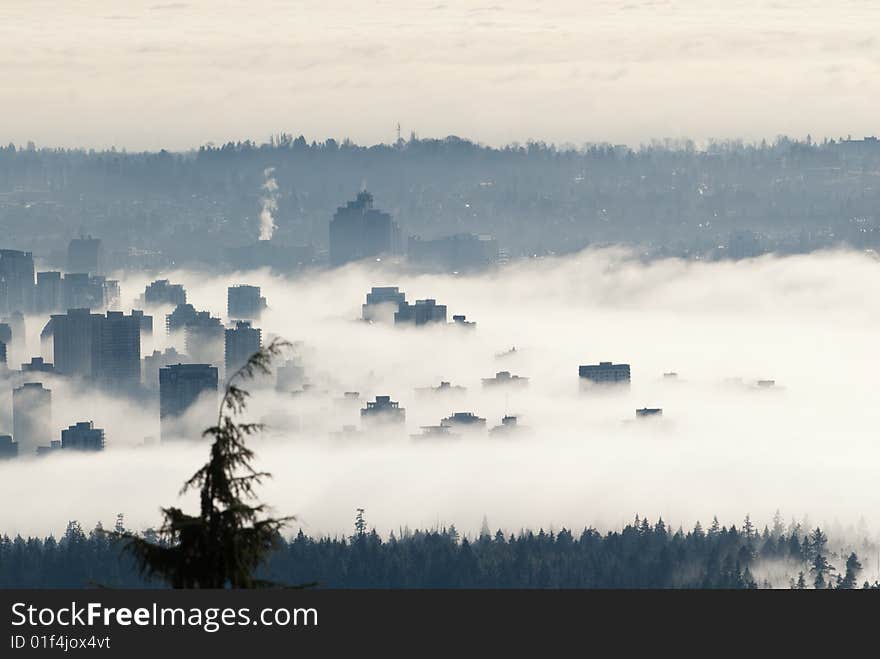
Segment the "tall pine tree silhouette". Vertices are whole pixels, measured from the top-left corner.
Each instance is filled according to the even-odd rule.
[[[203,436],[213,438],[209,460],[183,486],[181,494],[197,488],[200,493],[200,513],[194,517],[175,507],[163,508],[164,521],[154,542],[130,533],[121,534],[125,548],[134,558],[142,574],[151,578],[159,578],[175,588],[253,588],[273,585],[255,577],[255,572],[279,542],[281,528],[294,517],[275,518],[264,516],[267,507],[256,500],[254,488],[271,475],[253,468],[254,453],[246,444],[246,439],[263,429],[260,423],[241,423],[235,420],[245,411],[250,393],[239,384],[256,376],[271,374],[271,362],[289,346],[288,342],[277,339],[256,353],[228,379],[219,410],[217,424],[205,430]]]

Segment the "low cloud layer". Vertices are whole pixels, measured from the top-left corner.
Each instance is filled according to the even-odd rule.
[[[268,423],[271,430],[254,443],[261,465],[275,476],[260,492],[279,514],[296,514],[303,529],[312,533],[347,533],[357,506],[380,531],[446,523],[474,532],[485,513],[492,527],[618,527],[637,513],[687,526],[719,516],[722,522],[739,524],[745,514],[768,523],[775,510],[833,528],[865,522],[875,529],[880,501],[877,479],[876,330],[880,301],[869,293],[880,286],[880,263],[870,256],[847,252],[717,263],[662,261],[644,264],[622,251],[605,250],[519,264],[479,277],[442,277],[357,266],[288,281],[261,271],[214,279],[188,272],[167,273],[172,281],[184,283],[195,307],[223,314],[227,284],[261,284],[270,308],[260,323],[266,338],[276,335],[304,343],[301,351],[311,392],[297,396],[264,388],[256,391],[250,416]],[[181,482],[207,457],[204,443],[142,446],[144,438],[158,435],[158,410],[56,385],[53,422],[57,429],[88,417],[107,430],[107,450],[101,455],[62,455],[0,464],[0,480],[27,505],[7,506],[2,516],[2,532],[43,533],[62,530],[68,519],[109,524],[123,511],[130,526],[142,528],[159,522],[158,506],[175,503]],[[432,297],[479,324],[474,332],[452,327],[407,329],[358,321],[366,291],[380,285],[400,285],[410,300]],[[531,432],[520,437],[465,435],[458,440],[423,442],[409,437],[455,411],[473,411],[495,427],[505,414],[515,414]],[[339,436],[344,425],[359,425],[358,407],[384,393],[406,408],[406,430]],[[577,366],[602,360],[631,363],[633,382],[629,392],[580,393]],[[481,380],[503,370],[531,378],[524,389],[482,389]],[[442,396],[416,392],[444,380],[468,388],[465,394]],[[636,408],[663,407],[663,419],[636,422]],[[124,299],[135,300],[147,279],[122,281]],[[345,392],[359,391],[359,403],[345,403]],[[775,379],[774,388],[757,388],[758,379]],[[163,348],[169,340],[158,332],[154,343]]]

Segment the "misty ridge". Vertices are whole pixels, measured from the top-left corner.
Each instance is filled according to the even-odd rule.
[[[878,243],[880,144],[875,137],[821,139],[780,137],[771,142],[720,141],[697,144],[686,139],[658,141],[635,147],[613,144],[555,145],[537,141],[494,148],[454,136],[441,139],[411,137],[388,144],[358,145],[349,140],[311,140],[282,133],[263,143],[248,141],[206,146],[183,153],[68,150],[9,145],[0,149],[0,230],[22,248],[44,256],[49,264],[61,262],[72,231],[84,230],[103,239],[109,268],[215,270],[248,267],[230,253],[268,236],[293,255],[293,267],[307,269],[327,262],[328,222],[335,209],[365,186],[400,225],[404,240],[413,235],[427,240],[458,234],[485,234],[495,237],[504,259],[570,253],[588,246],[628,244],[648,258],[737,259],[768,253],[800,253],[843,246],[873,250]]]
[[[518,262],[487,273],[455,276],[413,273],[407,266],[380,263],[351,265],[314,276],[282,276],[266,270],[217,275],[178,270],[163,275],[187,286],[188,299],[199,308],[224,317],[227,285],[238,282],[260,285],[269,305],[259,322],[264,343],[277,335],[296,343],[291,356],[302,369],[300,379],[278,389],[271,380],[256,383],[248,417],[267,423],[267,433],[252,440],[259,467],[274,473],[260,493],[280,513],[297,515],[296,525],[314,538],[348,532],[354,507],[367,508],[371,523],[384,534],[401,527],[439,529],[452,524],[473,538],[485,514],[495,529],[621,529],[636,513],[687,528],[713,519],[740,520],[748,513],[759,529],[778,508],[808,530],[820,524],[841,556],[850,547],[865,561],[865,576],[875,578],[877,488],[875,482],[877,409],[872,400],[874,369],[870,359],[880,303],[865,293],[878,285],[878,262],[872,255],[843,250],[732,261],[644,260],[631,250],[589,249],[574,255]],[[106,451],[84,455],[55,454],[0,463],[0,477],[11,492],[27,492],[28,505],[6,508],[3,533],[43,535],[64,528],[70,520],[109,522],[121,511],[129,528],[146,529],[157,523],[157,503],[176,501],[180,483],[204,457],[206,445],[198,441],[158,441],[158,401],[114,396],[75,380],[45,379],[53,394],[52,424],[55,430],[87,418],[106,431]],[[398,286],[411,299],[433,298],[478,324],[472,329],[449,324],[412,328],[361,320],[361,306],[372,286]],[[630,389],[581,392],[577,366],[603,361],[632,365]],[[456,412],[473,412],[486,426],[454,437],[421,438],[422,426],[436,426]],[[377,427],[363,422],[359,410],[385,394],[405,410],[405,423]],[[196,439],[216,414],[216,401],[209,396],[187,412],[180,433]],[[129,308],[153,276],[119,273],[123,308]],[[157,331],[142,346],[142,355],[174,346],[184,353],[182,338]],[[529,379],[526,386],[485,386],[482,381],[504,371]],[[41,318],[28,316],[27,354],[38,354]],[[522,433],[489,433],[506,416],[516,416]],[[636,418],[641,408],[662,408],[660,418]],[[10,403],[3,402],[0,423],[9,428]],[[167,308],[152,309],[158,327]],[[429,391],[445,380],[450,390]]]

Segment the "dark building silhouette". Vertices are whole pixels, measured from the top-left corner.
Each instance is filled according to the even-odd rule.
[[[52,335],[55,370],[60,374],[95,379],[109,387],[134,387],[140,383],[140,319],[136,316],[127,316],[118,311],[108,311],[106,316],[92,313],[87,309],[71,309],[65,314],[53,314],[43,333]]]
[[[179,303],[171,313],[166,315],[166,330],[168,334],[179,331],[183,331],[187,325],[196,319],[198,313],[195,309],[192,304],[184,303]]]
[[[209,311],[200,311],[185,327],[185,348],[187,353],[194,362],[201,363],[219,363],[224,354],[224,326],[219,318],[211,316]]]
[[[170,439],[174,434],[176,422],[203,394],[210,392],[216,393],[218,388],[218,369],[208,364],[177,364],[164,367],[159,370],[160,396],[160,417],[161,435],[163,440]]]
[[[61,281],[62,301],[62,308],[68,309],[75,308],[82,308],[100,310],[114,306],[119,300],[119,286],[117,280],[109,280],[103,276],[91,275],[87,273],[66,273]]]
[[[145,356],[142,360],[141,376],[143,385],[153,390],[158,390],[159,386],[159,372],[160,368],[171,365],[184,363],[188,361],[187,356],[180,353],[173,347],[169,347],[163,352],[158,350],[154,350],[151,355]]]
[[[35,292],[35,312],[42,314],[50,314],[60,312],[63,307],[62,276],[61,272],[55,271],[37,272],[37,282]]]
[[[335,267],[367,258],[374,258],[397,252],[399,243],[399,227],[389,214],[373,208],[373,195],[364,191],[359,193],[354,201],[347,202],[345,206],[339,207],[331,220],[329,230],[330,252],[330,264]]]
[[[624,385],[628,386],[630,382],[630,364],[614,364],[611,362],[600,362],[599,364],[579,366],[579,377],[582,385],[586,384],[601,385]]]
[[[46,363],[42,357],[32,357],[30,362],[21,364],[21,373],[54,373],[55,371],[53,363],[47,362]]]
[[[6,322],[0,322],[0,342],[1,342],[7,345],[11,344],[13,336],[12,328],[10,324]]]
[[[362,422],[369,424],[377,423],[388,424],[397,424],[401,425],[405,423],[405,409],[399,407],[399,403],[391,400],[390,396],[385,395],[381,396],[376,396],[375,400],[367,402],[366,407],[360,410]]]
[[[227,377],[244,365],[253,354],[259,351],[261,344],[261,330],[253,327],[250,321],[237,321],[234,327],[225,329],[225,371]]]
[[[475,415],[471,412],[456,412],[441,420],[441,426],[456,428],[463,428],[477,430],[485,428],[486,424],[486,419]]]
[[[36,382],[28,382],[13,390],[13,436],[19,447],[20,454],[29,455],[34,453],[37,447],[50,441],[53,435],[52,428],[51,414],[52,400],[51,391],[43,387],[42,383]]]
[[[244,285],[228,286],[227,293],[227,314],[230,319],[255,320],[259,319],[262,313],[267,307],[266,298],[261,296],[261,290],[259,286]]]
[[[11,332],[10,340],[7,345],[11,352],[15,352],[22,353],[26,348],[26,330],[25,317],[23,313],[19,311],[12,311],[3,320],[3,324],[9,327]]]
[[[12,459],[18,456],[18,444],[13,441],[13,437],[9,435],[0,435],[0,460]]]
[[[467,391],[466,387],[458,385],[453,385],[448,381],[441,381],[438,386],[434,387],[417,388],[416,392],[420,394],[440,395],[445,394],[463,394]]]
[[[93,238],[90,236],[76,238],[72,239],[68,245],[67,260],[67,271],[75,273],[88,273],[94,275],[100,275],[102,271],[102,247],[100,239]]]
[[[394,319],[394,315],[405,302],[405,292],[399,291],[398,287],[373,287],[366,297],[366,303],[362,305],[362,318],[366,321],[376,322],[380,321],[385,322],[392,322]]]
[[[435,299],[426,299],[424,300],[417,300],[413,306],[406,301],[400,305],[399,309],[394,315],[394,320],[395,324],[412,324],[419,326],[437,322],[445,324],[447,317],[446,305],[437,305]]]
[[[146,287],[143,296],[144,304],[150,306],[169,305],[174,306],[186,304],[187,297],[185,288],[180,284],[172,284],[168,279],[154,281]]]
[[[8,314],[16,311],[25,313],[32,310],[35,291],[34,262],[32,253],[15,250],[0,249],[0,313]]]
[[[518,420],[516,416],[506,415],[502,418],[501,424],[490,429],[488,434],[495,436],[500,436],[514,434],[524,429],[518,425]]]
[[[471,321],[467,321],[466,316],[464,315],[453,315],[453,324],[457,327],[461,327],[465,329],[475,329],[477,324],[476,322]]]
[[[53,440],[47,445],[41,445],[36,448],[36,454],[39,456],[45,456],[54,452],[62,449],[61,440]]]
[[[407,252],[407,260],[421,269],[450,272],[468,271],[487,267],[496,263],[499,252],[497,240],[491,236],[465,233],[429,240],[423,240],[416,236],[411,236],[408,241]]]
[[[662,408],[649,408],[641,408],[636,410],[636,418],[654,418],[662,416],[663,412]]]
[[[125,315],[120,311],[108,311],[105,317],[100,317],[101,334],[98,367],[98,376],[105,385],[110,387],[133,388],[140,384],[141,376],[140,369],[141,365],[140,344],[142,316]]]
[[[70,308],[66,314],[53,314],[43,334],[49,333],[53,340],[54,350],[53,350],[55,369],[59,374],[71,376],[90,377],[96,376],[98,372],[101,337],[100,315],[91,313],[88,308]]]
[[[512,375],[509,371],[500,371],[492,378],[483,378],[482,383],[484,387],[503,386],[518,386],[523,387],[528,384],[529,378],[516,375]]]
[[[61,437],[61,448],[65,450],[92,451],[100,451],[104,449],[105,445],[105,433],[103,429],[94,427],[93,421],[83,421],[62,430]]]
[[[421,433],[410,435],[411,438],[416,439],[447,439],[460,437],[460,435],[452,432],[452,426],[438,425],[436,426],[420,426]]]
[[[146,315],[143,310],[132,309],[131,316],[137,319],[140,329],[141,336],[152,336],[153,330],[153,317],[150,315]]]

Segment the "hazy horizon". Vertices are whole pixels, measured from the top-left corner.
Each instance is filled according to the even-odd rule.
[[[259,141],[281,132],[371,144],[394,141],[398,122],[403,133],[439,137],[454,134],[494,146],[533,139],[557,143],[611,142],[633,145],[664,138],[769,140],[780,134],[819,138],[875,134],[877,123],[870,99],[880,96],[880,42],[872,26],[880,22],[880,8],[855,0],[839,3],[752,2],[735,6],[686,0],[621,4],[608,1],[535,3],[520,1],[477,7],[465,2],[381,2],[368,5],[278,1],[230,2],[135,0],[122,6],[108,0],[83,0],[61,4],[35,0],[12,0],[0,6],[0,38],[7,47],[0,61],[0,104],[4,109],[2,142],[63,147],[188,150],[202,144],[251,139]]]

